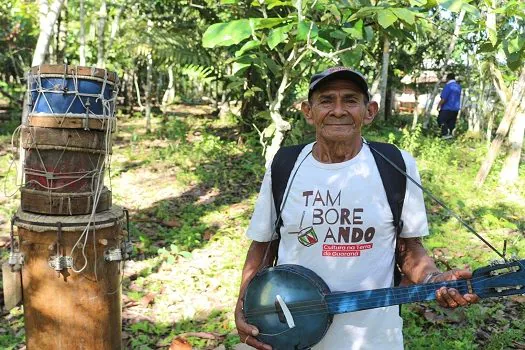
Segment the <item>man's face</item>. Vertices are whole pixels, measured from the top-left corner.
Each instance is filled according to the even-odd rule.
[[[363,92],[355,83],[347,80],[332,80],[324,84],[314,91],[309,102],[304,102],[302,106],[302,110],[308,123],[316,127],[317,141],[328,141],[332,142],[347,141],[353,138],[360,138],[362,126],[371,123],[377,112],[377,103],[373,102],[367,102]]]

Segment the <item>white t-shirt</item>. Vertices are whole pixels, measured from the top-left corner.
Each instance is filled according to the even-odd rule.
[[[298,165],[304,159],[291,185],[288,198],[283,200],[281,236],[278,264],[298,264],[312,270],[324,280],[332,291],[357,291],[393,287],[395,232],[392,215],[376,163],[369,147],[365,144],[355,157],[345,162],[328,164],[317,161],[311,154],[313,143],[303,149],[290,175],[291,180]],[[402,323],[397,306],[393,306],[336,315],[326,335],[313,349],[337,350],[342,349],[403,349]],[[271,187],[271,167],[267,168],[247,233],[248,238],[262,243],[277,238],[274,229],[276,215]],[[417,237],[429,234],[422,191],[408,180],[401,220],[404,224],[401,237]],[[414,158],[406,152],[402,152],[408,174],[419,183],[420,179]]]

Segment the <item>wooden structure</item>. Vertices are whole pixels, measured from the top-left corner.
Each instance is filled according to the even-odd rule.
[[[24,300],[24,317],[28,350],[61,350],[78,349],[117,350],[121,348],[121,281],[122,267],[119,260],[108,261],[108,256],[119,249],[127,233],[124,229],[124,214],[122,208],[114,207],[110,210],[96,215],[93,221],[90,215],[80,216],[49,216],[37,215],[19,211],[15,218],[21,250],[25,258],[22,274],[22,280]],[[85,234],[93,235],[96,231],[96,240],[84,246],[78,244],[79,239]],[[66,267],[52,265],[61,259],[56,257],[64,257]],[[73,269],[80,270],[85,262],[87,267],[81,272],[77,274]],[[73,258],[73,266],[69,265],[68,257]]]

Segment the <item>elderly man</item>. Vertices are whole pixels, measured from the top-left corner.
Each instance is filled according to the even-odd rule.
[[[278,251],[278,264],[297,264],[312,270],[324,280],[332,291],[354,291],[393,287],[393,272],[396,262],[407,279],[415,284],[472,277],[469,270],[456,270],[440,273],[422,245],[421,237],[429,234],[422,191],[411,182],[407,183],[403,209],[401,218],[404,225],[397,235],[381,178],[368,143],[362,136],[362,128],[372,122],[378,111],[378,104],[369,98],[368,86],[363,76],[357,72],[343,67],[335,67],[313,76],[310,82],[308,101],[302,104],[302,110],[307,122],[316,128],[316,140],[302,149],[296,161],[293,174],[290,178],[279,221],[280,235],[275,234],[276,210],[273,202],[271,167],[266,172],[247,234],[252,241],[243,270],[239,297],[235,312],[236,323],[241,341],[258,349],[271,349],[270,345],[262,343],[256,338],[260,330],[247,323],[243,315],[243,298],[247,285],[260,268],[271,262]],[[403,349],[402,322],[397,307],[393,306],[336,315],[327,333],[313,349]],[[336,234],[343,222],[370,233],[358,254],[331,254],[326,248],[337,246],[339,251],[345,251],[344,246],[351,243]],[[454,308],[478,301],[478,296],[471,294],[461,295],[457,290],[443,287],[435,292],[437,300],[442,306]],[[414,158],[402,150],[402,156],[408,175],[420,181]],[[307,242],[297,233],[308,227],[314,238]],[[333,217],[337,212],[340,217],[338,221]]]

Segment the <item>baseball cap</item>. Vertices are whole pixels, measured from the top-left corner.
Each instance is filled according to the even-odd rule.
[[[323,81],[327,81],[328,79],[339,78],[349,80],[357,84],[358,86],[370,100],[370,95],[368,90],[368,86],[365,79],[363,75],[357,71],[351,69],[346,67],[338,66],[340,67],[331,67],[320,73],[315,74],[311,77],[310,82],[308,96],[309,100],[314,91],[321,86]]]

